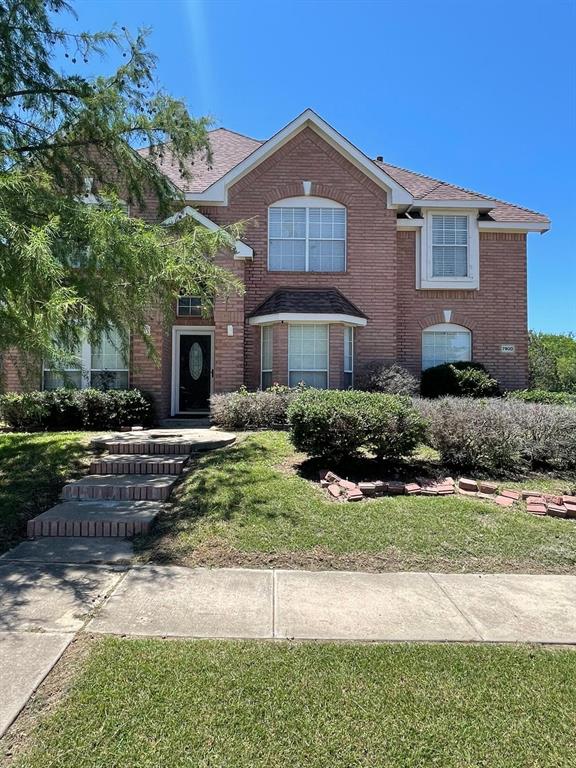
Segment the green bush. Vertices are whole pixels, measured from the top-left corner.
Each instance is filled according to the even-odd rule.
[[[447,396],[476,398],[495,397],[500,394],[499,384],[489,373],[481,363],[463,361],[443,364],[426,369],[422,372],[420,389],[422,397],[435,398]]]
[[[424,424],[409,399],[401,396],[353,391],[308,390],[294,398],[288,409],[288,419],[291,431],[291,438],[297,450],[303,451],[312,456],[324,457],[338,460],[356,455],[363,448],[384,460],[396,460],[411,453],[423,436]]]
[[[523,390],[511,391],[506,394],[506,398],[532,403],[538,403],[552,405],[568,405],[576,406],[576,394],[564,392],[559,392],[540,389],[534,389],[530,390]]]
[[[153,400],[149,395],[138,390],[113,390],[103,391],[91,389],[79,390],[60,389],[52,391],[35,391],[24,393],[9,393],[0,397],[0,418],[11,428],[17,431],[27,431],[48,430],[53,431],[87,429],[117,429],[123,426],[143,425],[150,426],[154,420]]]
[[[302,388],[291,388],[279,385],[275,385],[264,391],[249,391],[244,387],[235,392],[213,395],[210,400],[211,406],[211,416],[214,423],[226,429],[239,430],[284,428],[287,424],[287,413],[288,405],[297,393],[302,391]]]

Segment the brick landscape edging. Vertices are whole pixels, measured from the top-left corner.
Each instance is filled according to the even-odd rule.
[[[479,481],[462,477],[457,482],[451,477],[436,479],[418,477],[412,482],[405,483],[397,480],[380,480],[355,483],[343,478],[328,470],[320,470],[320,486],[325,489],[332,500],[354,502],[366,500],[377,497],[397,495],[419,495],[442,496],[458,494],[490,501],[502,507],[511,507],[520,502],[525,502],[527,512],[537,516],[549,516],[568,519],[576,519],[576,496],[551,494],[529,489],[519,491],[510,489],[499,490],[499,484],[489,481]]]

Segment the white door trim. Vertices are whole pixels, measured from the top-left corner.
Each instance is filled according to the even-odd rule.
[[[171,380],[172,384],[171,389],[171,417],[182,412],[178,410],[179,380],[179,356],[180,338],[184,335],[207,335],[211,337],[211,357],[210,364],[211,368],[210,383],[210,394],[213,394],[214,382],[214,336],[215,326],[172,326],[172,365]]]

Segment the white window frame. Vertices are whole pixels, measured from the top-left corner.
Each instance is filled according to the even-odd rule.
[[[472,347],[473,343],[472,332],[467,328],[463,326],[451,323],[442,323],[440,324],[436,324],[423,329],[421,336],[421,369],[425,370],[436,365],[440,365],[446,362],[458,362],[456,361],[444,361],[436,362],[429,366],[424,366],[424,335],[427,333],[466,333],[469,339],[468,356],[463,360],[468,361],[472,361]]]
[[[331,199],[309,196],[287,198],[277,201],[269,206],[269,211],[273,208],[306,208],[305,222],[306,226],[305,235],[305,266],[304,270],[284,270],[272,269],[270,265],[270,215],[268,214],[267,266],[269,271],[274,272],[311,272],[309,265],[310,261],[309,246],[309,209],[314,208],[330,208],[339,209],[344,211],[344,262],[343,269],[338,271],[330,270],[315,271],[312,273],[322,274],[326,273],[331,274],[344,274],[347,270],[347,224],[348,212],[345,206]]]
[[[263,381],[265,373],[273,373],[274,338],[273,325],[262,325],[261,328],[260,362],[260,386],[263,391],[264,389],[264,383]],[[271,363],[269,368],[264,366],[264,336],[269,333],[270,334],[269,339]]]
[[[355,349],[354,326],[344,326],[344,347],[343,370],[343,374],[350,374],[351,388],[354,388],[354,353]],[[346,364],[348,353],[349,350],[349,356],[350,366],[348,369]],[[348,351],[348,346],[350,347]]]
[[[464,289],[473,290],[479,288],[479,243],[478,210],[454,209],[428,209],[422,208],[424,220],[419,240],[417,236],[417,289]],[[433,249],[432,226],[434,215],[445,216],[466,215],[468,219],[467,272],[467,277],[433,277]]]
[[[126,372],[128,376],[128,388],[130,385],[130,339],[129,337],[127,352],[127,364],[126,368],[109,369],[102,369],[92,368],[92,346],[87,340],[83,340],[81,344],[79,360],[80,368],[57,368],[51,367],[49,361],[43,360],[42,381],[42,389],[45,389],[44,375],[46,372],[69,373],[80,371],[81,377],[80,389],[84,389],[91,388],[91,380],[93,372],[101,373],[109,370],[112,372]]]
[[[330,389],[330,324],[324,323],[290,323],[288,326],[288,348],[287,352],[288,356],[288,385],[290,386],[291,373],[298,370],[304,373],[326,373],[326,389]],[[305,371],[302,369],[291,369],[290,364],[290,335],[293,327],[298,327],[300,326],[310,326],[325,327],[326,329],[327,348],[326,359],[326,369],[322,368],[306,369]]]

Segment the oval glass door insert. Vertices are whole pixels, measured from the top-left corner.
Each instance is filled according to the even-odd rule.
[[[199,379],[203,370],[203,352],[199,342],[194,342],[190,348],[189,357],[189,368],[191,376],[195,380]]]

